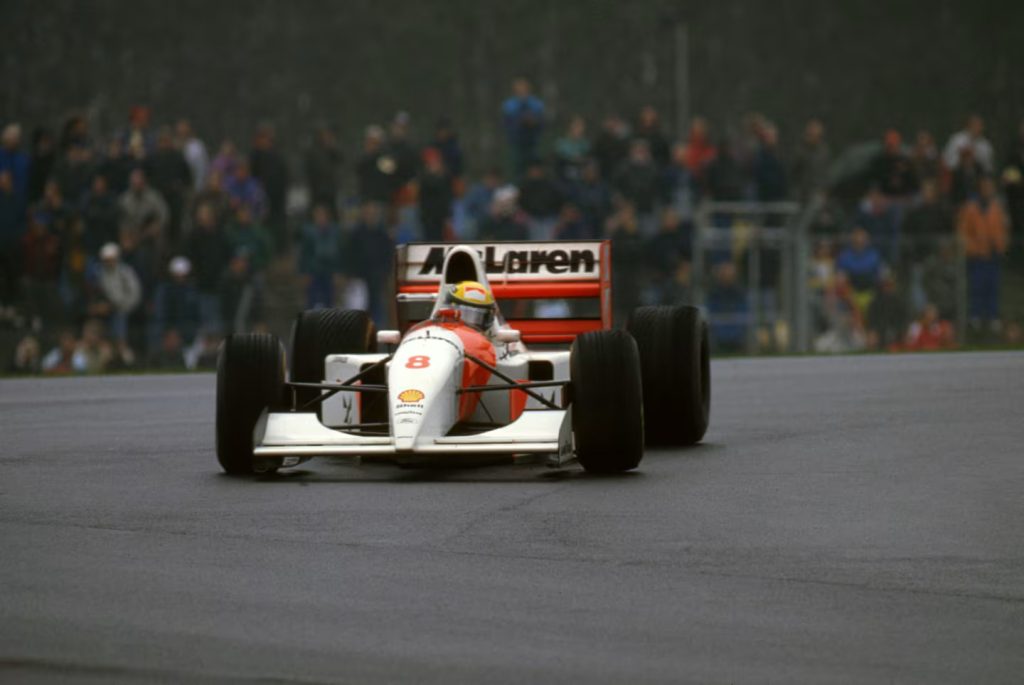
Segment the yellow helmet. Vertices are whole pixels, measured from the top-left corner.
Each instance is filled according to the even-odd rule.
[[[463,281],[447,287],[442,299],[442,303],[445,308],[453,308],[459,311],[463,322],[484,330],[488,329],[494,321],[496,309],[495,301],[492,292],[483,284],[473,281]]]

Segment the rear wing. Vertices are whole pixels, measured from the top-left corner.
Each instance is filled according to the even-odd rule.
[[[395,270],[398,318],[402,330],[428,317],[440,285],[466,280],[476,280],[489,285],[508,324],[521,332],[523,341],[537,343],[568,343],[581,333],[611,328],[612,318],[611,287],[611,241],[596,241],[413,243],[397,246]],[[553,318],[534,316],[531,300],[567,300],[567,315]],[[448,255],[457,246],[471,249],[479,259],[448,259]]]

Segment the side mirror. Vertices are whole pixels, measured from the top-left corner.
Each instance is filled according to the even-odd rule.
[[[400,344],[401,336],[400,331],[396,330],[381,330],[377,332],[377,344],[394,345]]]
[[[520,331],[512,329],[499,329],[495,335],[495,340],[502,343],[515,343],[521,341],[521,335]]]

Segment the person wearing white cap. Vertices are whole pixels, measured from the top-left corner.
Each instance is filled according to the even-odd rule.
[[[98,276],[98,280],[100,299],[90,306],[90,314],[108,318],[111,334],[115,341],[122,344],[126,342],[128,317],[139,306],[142,293],[139,279],[133,268],[120,260],[121,250],[116,243],[106,243],[100,250],[101,267]]]

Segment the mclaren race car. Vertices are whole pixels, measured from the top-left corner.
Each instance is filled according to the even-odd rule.
[[[700,441],[708,426],[710,391],[707,327],[696,307],[639,307],[623,329],[612,329],[610,246],[609,241],[528,243],[412,244],[397,248],[395,268],[399,330],[376,331],[371,318],[363,311],[327,309],[305,311],[295,319],[289,368],[280,340],[268,334],[229,335],[220,351],[217,374],[216,447],[219,464],[230,474],[267,473],[320,455],[389,459],[408,466],[440,460],[469,464],[481,458],[541,459],[554,466],[575,459],[589,472],[623,472],[638,467],[646,444],[686,445]]]

